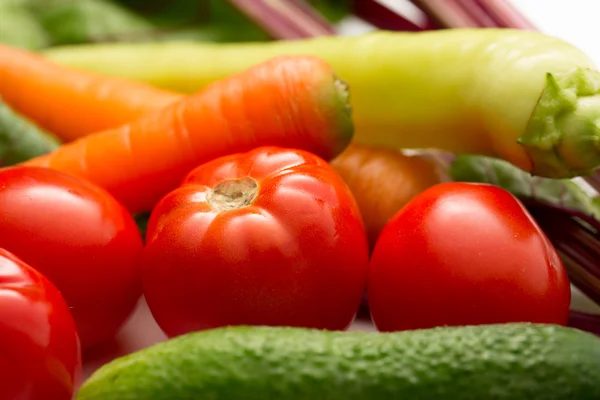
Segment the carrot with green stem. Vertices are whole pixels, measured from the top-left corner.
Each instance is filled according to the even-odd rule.
[[[185,174],[198,165],[224,155],[248,151],[256,147],[270,145],[307,150],[329,160],[345,149],[354,134],[348,99],[348,89],[325,61],[314,57],[280,56],[212,84],[197,94],[191,95],[157,112],[145,116],[127,125],[93,134],[64,145],[52,153],[30,160],[24,164],[48,167],[83,177],[107,189],[132,212],[150,210],[161,197],[178,185]]]
[[[157,89],[145,84],[64,67],[47,59],[40,55],[10,46],[0,44],[0,95],[6,103],[18,112],[66,142],[73,140],[86,134],[124,124],[145,114],[162,108],[179,99],[180,95],[169,91]]]
[[[351,87],[357,143],[398,148],[437,148],[456,153],[474,153],[502,158],[533,174],[558,178],[587,174],[600,165],[600,75],[587,55],[570,44],[538,32],[506,29],[455,29],[423,32],[377,32],[357,37],[325,37],[303,40],[237,44],[186,43],[112,44],[58,48],[44,54],[63,64],[142,81],[161,87],[188,92],[261,61],[280,54],[306,54],[320,57],[327,61]]]

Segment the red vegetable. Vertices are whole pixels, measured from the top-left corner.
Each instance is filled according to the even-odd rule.
[[[81,358],[79,342],[74,322],[66,304],[56,287],[41,274],[4,249],[0,249],[0,400],[70,400],[81,379]]]
[[[383,230],[373,252],[370,267],[368,295],[372,318],[378,329],[384,331],[426,328],[445,325],[461,325],[512,322],[529,322],[566,324],[569,316],[570,288],[567,276],[559,256],[545,235],[520,202],[511,194],[503,189],[488,184],[456,183],[443,183],[428,189],[416,197],[393,217]]]
[[[155,319],[168,336],[227,325],[285,325],[340,330],[348,327],[357,311],[365,288],[368,264],[368,249],[366,235],[356,202],[340,176],[322,159],[308,152],[263,146],[250,152],[219,158],[194,169],[180,187],[163,198],[154,209],[149,221],[143,267],[144,293]]]
[[[112,338],[133,309],[141,294],[141,277],[138,266],[139,259],[142,249],[142,240],[134,220],[123,207],[105,191],[87,182],[53,170],[34,167],[14,167],[0,170],[0,213],[2,220],[0,227],[0,246],[8,250],[42,273],[58,287],[70,307],[79,331],[81,342],[84,349]]]

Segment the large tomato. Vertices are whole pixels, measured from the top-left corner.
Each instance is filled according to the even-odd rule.
[[[141,236],[133,219],[119,203],[105,191],[90,183],[54,170],[34,167],[13,167],[0,170],[0,246],[11,252],[42,273],[58,287],[70,307],[76,323],[83,349],[112,338],[132,311],[141,294],[141,276],[138,263],[143,246]]]
[[[522,204],[510,193],[493,185],[465,183],[443,183],[428,189],[416,197],[393,217],[383,230],[372,254],[368,291],[369,304],[373,320],[379,330],[388,331],[424,328],[447,325],[464,325],[511,322],[530,322],[566,324],[569,315],[570,287],[564,267],[555,249]]]
[[[70,400],[80,381],[82,368],[80,346],[74,321],[64,300],[54,285],[41,274],[4,249],[0,249],[0,399],[7,400]]]
[[[286,325],[340,330],[348,327],[357,311],[366,283],[368,264],[368,245],[361,217],[354,199],[340,176],[323,160],[307,152],[269,147],[263,147],[250,152],[220,158],[199,167],[190,173],[180,187],[163,198],[153,211],[149,221],[143,267],[144,293],[155,319],[168,336],[227,325]]]

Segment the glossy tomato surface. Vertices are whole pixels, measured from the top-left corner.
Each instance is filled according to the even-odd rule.
[[[41,274],[4,249],[0,249],[0,400],[70,400],[81,379],[81,360],[80,345],[74,321],[64,300],[54,285]]]
[[[13,167],[0,170],[0,246],[8,250],[39,271],[57,286],[71,309],[77,325],[83,349],[112,338],[133,309],[141,294],[141,276],[139,268],[139,259],[143,246],[141,236],[133,219],[123,207],[105,191],[86,181],[49,169],[33,167]]]
[[[149,221],[143,266],[144,276],[144,294],[154,317],[165,333],[170,336],[226,325],[286,325],[340,330],[348,327],[356,314],[366,283],[368,263],[368,247],[365,231],[355,200],[339,175],[323,160],[306,152],[264,146],[251,152],[220,158],[199,167],[190,173],[180,187],[163,198],[155,208]]]
[[[570,301],[570,287],[564,267],[555,249],[522,204],[509,192],[491,185],[466,183],[443,183],[428,189],[416,197],[393,217],[383,230],[372,254],[368,290],[368,297],[373,321],[379,330],[388,331],[424,328],[446,325],[464,325],[511,322],[530,322],[566,324],[568,318]]]

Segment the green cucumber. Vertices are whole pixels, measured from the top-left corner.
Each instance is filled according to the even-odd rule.
[[[76,400],[269,400],[382,400],[386,399],[421,400],[524,400],[583,400],[600,399],[600,338],[571,328],[521,323],[480,326],[441,328],[391,333],[357,332],[335,332],[283,327],[230,327],[187,334],[158,344],[109,363],[97,370],[81,388]]]

